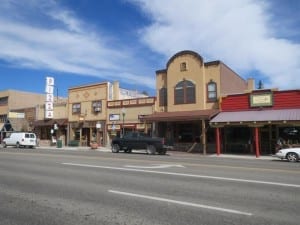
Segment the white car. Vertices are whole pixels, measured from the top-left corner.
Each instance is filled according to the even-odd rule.
[[[281,159],[286,159],[291,162],[297,162],[300,158],[300,148],[285,148],[287,149],[282,149],[278,151],[275,155],[277,157]]]

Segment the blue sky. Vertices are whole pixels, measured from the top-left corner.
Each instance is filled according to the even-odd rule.
[[[1,0],[0,9],[0,90],[13,89],[40,93],[44,93],[45,79],[46,75],[54,77],[59,96],[67,96],[68,88],[79,85],[97,82],[110,81],[119,81],[122,88],[146,91],[151,95],[155,95],[155,70],[164,69],[169,58],[179,51],[186,50],[192,50],[198,52],[206,61],[221,60],[241,76],[246,79],[251,77],[263,81],[265,88],[294,89],[300,89],[300,1],[295,0],[181,0],[96,0]]]

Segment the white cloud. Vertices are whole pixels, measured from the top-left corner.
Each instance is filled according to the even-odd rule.
[[[168,58],[178,51],[187,49],[196,51],[207,60],[221,60],[242,75],[249,74],[249,71],[257,71],[264,76],[270,87],[279,87],[283,89],[300,88],[300,80],[298,79],[300,72],[300,45],[288,40],[280,39],[276,35],[276,31],[272,24],[271,6],[267,1],[245,0],[212,0],[208,1],[204,0],[200,0],[196,1],[192,0],[176,0],[168,1],[154,0],[150,1],[144,0],[132,0],[134,3],[139,5],[151,18],[153,22],[150,26],[144,28],[141,32],[141,37],[145,44],[149,46],[155,51],[166,55]]]
[[[0,58],[8,62],[17,67],[22,67],[57,71],[82,75],[95,76],[107,80],[119,80],[123,83],[135,83],[147,87],[154,88],[154,81],[155,77],[149,78],[140,75],[136,75],[126,67],[128,64],[132,64],[133,58],[130,52],[125,49],[122,49],[115,39],[103,34],[99,31],[92,30],[86,23],[75,16],[73,12],[68,9],[64,9],[54,1],[48,0],[44,1],[30,0],[26,6],[21,1],[11,0],[4,0],[4,4],[0,5]],[[11,15],[17,15],[16,17]],[[119,46],[114,48],[113,46]]]

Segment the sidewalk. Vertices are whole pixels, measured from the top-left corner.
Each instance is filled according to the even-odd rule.
[[[88,147],[81,146],[73,147],[67,146],[63,146],[60,148],[59,148],[56,146],[37,146],[36,149],[42,149],[59,150],[63,150],[80,151],[96,151],[107,152],[111,152],[111,149],[107,147],[101,147],[103,146],[96,148],[98,149],[91,149],[91,147],[87,146]]]
[[[245,159],[267,160],[272,160],[277,159],[279,158],[274,157],[271,155],[264,155],[257,158],[255,155],[241,155],[225,154],[221,154],[218,156],[217,154],[213,154],[208,156],[213,157],[228,158]]]
[[[261,156],[257,159],[255,155],[244,155],[224,154],[219,154],[221,155],[213,154],[208,154],[204,155],[200,153],[191,153],[175,151],[168,151],[166,154],[176,156],[174,155],[180,156],[207,157],[223,158],[242,159],[247,159],[266,160],[272,160],[277,159],[277,158],[270,155],[265,155]],[[99,147],[96,149],[91,149],[91,148],[87,146],[87,147],[80,146],[76,147],[63,146],[62,148],[59,148],[55,146],[39,146],[35,148],[38,149],[43,149],[62,150],[81,151],[92,151],[107,152],[111,152],[111,148],[109,147],[103,146]],[[137,151],[140,152],[142,151]]]

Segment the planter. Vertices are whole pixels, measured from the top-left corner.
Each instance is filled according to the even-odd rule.
[[[91,149],[97,149],[98,147],[98,143],[91,142],[90,145]]]

